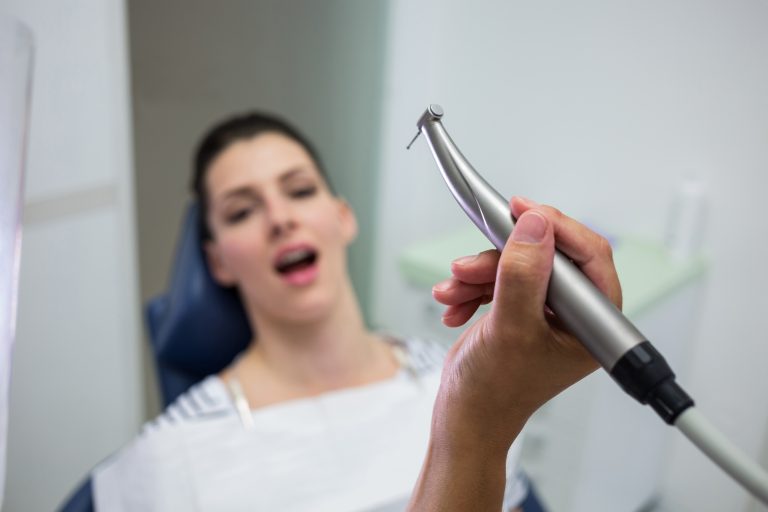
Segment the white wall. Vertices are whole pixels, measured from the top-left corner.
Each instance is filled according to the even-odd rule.
[[[768,430],[768,403],[763,398],[768,382],[764,366],[768,356],[763,311],[768,304],[763,292],[768,285],[768,226],[762,217],[768,178],[768,3],[761,1],[700,1],[466,2],[433,0],[421,2],[392,1],[385,94],[374,312],[377,323],[407,332],[419,321],[396,266],[397,255],[407,244],[469,224],[446,189],[422,140],[409,153],[403,149],[415,131],[415,122],[429,102],[441,103],[447,112],[443,123],[474,166],[505,195],[520,194],[558,206],[566,212],[609,231],[663,238],[670,203],[684,178],[693,177],[706,183],[710,200],[705,249],[711,263],[693,357],[688,362],[685,385],[705,413],[748,453],[759,454]],[[747,495],[679,438],[671,452],[663,492],[669,510],[745,510],[749,502]]]
[[[19,322],[12,373],[7,487],[3,511],[53,510],[86,474],[91,467],[136,432],[141,416],[138,370],[138,328],[127,56],[124,6],[122,0],[71,0],[63,3],[40,0],[10,0],[1,8],[25,22],[34,32],[36,48],[20,286]]]

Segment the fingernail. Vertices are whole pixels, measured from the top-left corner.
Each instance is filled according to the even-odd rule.
[[[514,196],[510,204],[513,217],[521,216],[525,211],[541,206],[538,203],[526,197],[520,196]]]
[[[520,196],[516,196],[516,198],[524,203],[528,206],[530,207],[534,207],[541,206],[536,202],[526,197]]]
[[[515,225],[512,232],[512,240],[525,243],[538,243],[542,241],[546,233],[547,227],[547,221],[542,215],[536,212],[530,211],[520,216]]]
[[[454,264],[461,265],[465,265],[470,263],[474,261],[478,258],[478,255],[473,255],[471,256],[467,256],[459,258],[453,261]]]
[[[443,281],[434,285],[432,289],[433,289],[433,291],[443,292],[447,290],[452,286],[453,282],[451,279],[450,279]]]

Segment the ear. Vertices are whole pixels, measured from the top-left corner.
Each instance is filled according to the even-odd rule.
[[[355,239],[358,233],[358,225],[356,215],[347,201],[341,198],[337,198],[339,216],[343,235],[346,243],[349,244]]]
[[[208,240],[204,242],[203,247],[208,266],[215,281],[220,285],[226,287],[231,287],[236,285],[235,277],[229,272],[224,264],[220,251],[220,247],[214,240]]]

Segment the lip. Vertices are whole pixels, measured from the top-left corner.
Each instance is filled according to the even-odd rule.
[[[318,252],[317,248],[307,243],[295,243],[291,244],[285,245],[279,248],[272,260],[273,269],[277,266],[279,261],[288,253],[299,250],[305,250],[313,252],[317,254]]]
[[[310,284],[316,279],[319,272],[319,268],[317,262],[320,256],[318,249],[310,244],[306,243],[295,243],[286,245],[279,248],[272,260],[273,269],[275,269],[279,261],[286,254],[298,250],[307,250],[315,253],[317,259],[312,265],[303,269],[291,272],[287,274],[282,274],[276,271],[278,277],[285,282],[294,286],[304,286]]]

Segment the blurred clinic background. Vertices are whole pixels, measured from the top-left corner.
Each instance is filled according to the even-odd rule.
[[[423,140],[404,150],[426,105],[438,102],[445,108],[444,125],[472,164],[505,195],[519,194],[556,206],[607,235],[613,241],[629,314],[667,356],[704,414],[764,466],[768,466],[768,295],[768,223],[765,218],[768,183],[768,3],[764,0],[537,1],[173,0],[3,0],[0,9],[30,26],[35,38],[35,65],[27,172],[18,329],[12,372],[4,512],[53,510],[96,463],[127,442],[160,408],[143,322],[143,304],[166,286],[178,228],[186,204],[193,146],[208,126],[225,115],[254,108],[279,112],[299,125],[319,147],[339,192],[349,200],[360,218],[360,236],[350,251],[353,279],[371,325],[397,333],[419,333],[449,343],[459,334],[439,326],[440,310],[431,301],[428,281],[446,271],[449,260],[477,249],[475,232],[446,189]],[[525,431],[523,463],[551,511],[759,511],[762,507],[651,412],[626,398],[601,371],[540,410]]]

